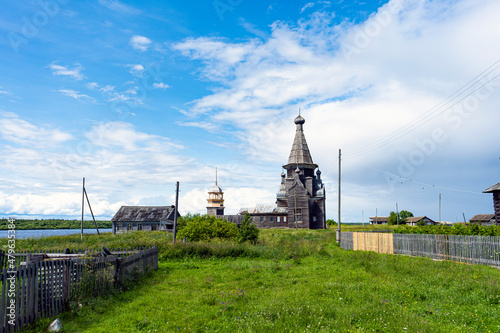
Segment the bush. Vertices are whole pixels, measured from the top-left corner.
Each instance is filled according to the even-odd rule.
[[[238,241],[241,243],[248,241],[250,241],[254,245],[257,241],[259,233],[259,229],[253,224],[251,223],[252,219],[251,217],[247,212],[238,230]]]
[[[196,214],[196,215],[184,217],[181,223],[181,227],[178,233],[180,237],[185,237],[190,241],[208,241],[213,238],[236,238],[238,235],[238,230],[237,225],[220,218],[216,218],[215,216],[202,215]]]
[[[327,218],[326,223],[328,227],[336,226],[338,224],[332,219],[328,219]]]

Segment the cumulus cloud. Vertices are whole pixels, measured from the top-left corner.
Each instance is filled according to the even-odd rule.
[[[52,62],[48,67],[52,70],[52,74],[54,75],[71,77],[77,80],[81,80],[85,77],[82,73],[83,68],[79,63],[75,63],[73,67],[71,68],[68,66],[64,66],[60,65],[56,62]]]
[[[147,50],[152,42],[149,38],[143,36],[135,35],[132,38],[131,36],[130,42],[131,46],[135,49],[143,52]]]
[[[476,2],[464,0],[451,3],[445,1],[429,2],[418,0],[399,1],[394,0],[380,8],[364,22],[354,24],[346,22],[336,23],[333,13],[323,9],[296,23],[274,22],[270,38],[231,42],[218,37],[189,38],[173,46],[185,56],[203,62],[200,73],[206,79],[220,83],[220,88],[193,102],[187,111],[192,115],[222,124],[237,126],[242,151],[247,158],[279,164],[285,162],[293,137],[293,119],[300,106],[306,120],[305,131],[313,157],[323,168],[325,178],[335,179],[336,163],[332,163],[332,152],[342,146],[352,179],[349,186],[355,188],[357,178],[386,191],[384,198],[386,202],[394,200],[396,183],[388,184],[385,178],[388,174],[365,170],[368,164],[401,176],[405,165],[409,171],[407,178],[421,177],[432,182],[454,183],[449,172],[438,167],[450,163],[460,164],[464,155],[478,157],[496,153],[488,143],[497,132],[491,120],[500,118],[496,110],[499,67],[490,67],[491,74],[449,100],[444,99],[498,60],[493,55],[500,51],[498,40],[498,22],[493,13],[500,11],[500,3],[493,1]],[[491,134],[483,136],[469,135],[485,131]],[[485,53],[484,44],[494,48]],[[423,211],[426,204],[418,204]],[[405,183],[404,177],[396,184]],[[367,180],[366,174],[374,176]]]

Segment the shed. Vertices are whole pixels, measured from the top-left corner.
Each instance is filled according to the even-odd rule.
[[[154,231],[158,230],[163,231],[173,231],[174,219],[176,210],[174,205],[170,206],[122,206],[111,220],[112,222],[112,226],[113,234],[129,231],[135,231],[139,230],[150,231]],[[180,213],[176,215],[180,218]]]
[[[491,186],[484,191],[482,192],[485,193],[493,193],[493,198],[495,217],[496,223],[500,223],[500,182],[496,184]]]
[[[426,216],[420,216],[418,217],[408,217],[406,220],[406,225],[413,226],[417,226],[420,221],[422,221],[426,224],[424,225],[435,225],[439,224],[439,223],[431,219]]]
[[[468,220],[472,223],[477,223],[483,225],[490,225],[495,224],[495,214],[477,214]]]

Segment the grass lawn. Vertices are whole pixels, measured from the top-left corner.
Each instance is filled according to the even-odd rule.
[[[259,245],[239,245],[229,242],[214,242],[206,244],[190,244],[184,253],[177,247],[164,246],[158,270],[128,285],[123,292],[116,292],[93,299],[60,315],[65,332],[175,332],[179,331],[200,332],[382,332],[500,332],[500,271],[494,268],[447,262],[438,262],[428,259],[341,250],[335,243],[335,231],[285,230],[263,230]],[[24,332],[38,332],[44,330],[52,318],[42,320],[33,328]]]

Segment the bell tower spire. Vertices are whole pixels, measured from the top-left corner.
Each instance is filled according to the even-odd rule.
[[[222,190],[218,185],[217,169],[216,167],[215,178],[215,184],[208,192],[209,196],[207,200],[207,214],[215,216],[224,215],[224,200],[223,196],[224,192]]]

